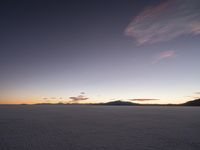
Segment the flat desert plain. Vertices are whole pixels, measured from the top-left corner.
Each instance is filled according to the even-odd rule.
[[[177,107],[155,106],[90,106],[84,105],[80,106],[50,105],[0,105],[0,150],[200,150],[200,107]]]

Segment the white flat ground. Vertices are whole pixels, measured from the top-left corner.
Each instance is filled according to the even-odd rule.
[[[200,150],[200,107],[164,107],[123,106],[58,106],[54,105],[50,106],[6,106],[0,105],[0,150]]]

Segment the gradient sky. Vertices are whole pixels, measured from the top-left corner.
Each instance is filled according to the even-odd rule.
[[[51,102],[103,102],[113,100],[127,100],[144,103],[180,103],[200,97],[200,87],[199,83],[200,79],[200,58],[200,0],[103,0],[69,0],[65,1],[53,0],[18,0],[16,1],[5,1],[0,3],[1,26],[0,31],[1,35],[0,46],[0,103],[28,103]]]

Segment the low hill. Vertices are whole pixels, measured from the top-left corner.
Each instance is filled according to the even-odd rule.
[[[185,102],[187,103],[181,104],[184,106],[200,106],[200,99],[196,99],[196,100]]]
[[[124,106],[136,106],[141,104],[136,103],[132,103],[132,102],[117,100],[119,101],[113,101],[105,103],[102,104],[105,105],[111,105]]]

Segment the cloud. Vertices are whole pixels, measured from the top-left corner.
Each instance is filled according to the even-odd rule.
[[[175,51],[171,50],[166,50],[168,51],[164,51],[158,54],[158,55],[153,62],[153,64],[157,63],[162,60],[164,59],[168,59],[174,57],[176,53]]]
[[[82,96],[84,95],[79,95],[75,97],[70,97],[70,99],[72,99],[74,101],[87,100],[89,98]]]
[[[159,4],[159,5],[147,8],[136,16],[133,20],[128,26],[125,30],[125,35],[133,37],[139,45],[147,44],[151,44],[159,42],[168,41],[181,36],[186,35],[199,35],[200,33],[200,0],[169,0],[162,3]]]
[[[200,92],[195,92],[194,94],[200,95]]]
[[[44,97],[43,100],[55,100],[64,99],[62,97]]]
[[[131,101],[155,101],[160,99],[149,99],[143,98],[141,99],[128,99]]]
[[[85,96],[85,92],[81,92],[80,95],[73,97],[69,97],[71,100],[71,102],[77,102],[89,99],[89,98]]]
[[[200,97],[196,97],[194,96],[191,98],[195,99],[199,99]]]
[[[199,99],[200,97],[196,96],[184,96],[189,98],[192,99]]]

